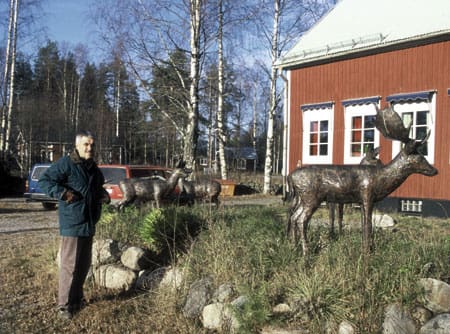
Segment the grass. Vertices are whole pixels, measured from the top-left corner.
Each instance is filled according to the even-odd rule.
[[[53,307],[56,296],[56,239],[43,247],[30,249],[24,247],[18,252],[11,250],[0,275],[6,307],[0,310],[0,333],[43,333],[47,332],[90,333],[206,333],[199,320],[186,319],[181,312],[190,284],[201,278],[210,277],[215,288],[224,283],[232,283],[236,292],[233,297],[244,295],[248,301],[239,313],[242,333],[254,333],[264,325],[305,329],[312,333],[322,333],[329,329],[336,333],[338,324],[344,319],[354,324],[359,333],[377,333],[381,328],[385,306],[397,301],[408,307],[416,305],[421,293],[416,284],[419,278],[426,276],[450,282],[450,225],[448,220],[395,216],[398,223],[393,229],[374,231],[375,247],[368,260],[361,255],[361,234],[357,228],[347,229],[335,238],[330,239],[327,227],[319,223],[326,220],[326,213],[319,209],[310,226],[309,240],[312,253],[307,259],[302,256],[301,248],[291,244],[285,237],[284,229],[287,207],[224,207],[217,211],[196,205],[193,208],[168,208],[158,211],[130,209],[121,214],[106,211],[98,228],[97,237],[111,237],[124,243],[145,246],[153,251],[162,264],[171,264],[186,268],[187,278],[183,287],[176,291],[161,288],[152,291],[121,293],[101,289],[88,281],[86,285],[90,303],[71,323],[66,324],[56,321]],[[293,311],[289,315],[274,315],[271,308],[282,302],[288,303]],[[347,212],[343,222],[357,222],[360,216],[358,212]],[[432,272],[424,272],[427,263],[433,263]]]

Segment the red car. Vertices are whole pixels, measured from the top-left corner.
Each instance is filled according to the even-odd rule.
[[[114,204],[123,199],[123,194],[119,187],[119,182],[124,179],[128,178],[145,177],[158,176],[167,179],[170,175],[172,169],[153,165],[122,165],[120,164],[106,165],[101,164],[99,167],[104,175],[105,181],[104,187],[110,195],[112,204]],[[180,192],[177,187],[174,192]]]

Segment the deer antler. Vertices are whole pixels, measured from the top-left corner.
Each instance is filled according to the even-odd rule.
[[[375,107],[377,112],[375,120],[375,125],[377,129],[381,132],[384,137],[393,140],[397,140],[406,143],[410,142],[412,140],[409,135],[411,124],[407,127],[405,127],[401,118],[394,110],[392,106],[389,107],[382,110],[379,109],[377,105]]]

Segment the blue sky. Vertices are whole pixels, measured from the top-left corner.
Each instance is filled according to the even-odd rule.
[[[52,40],[59,42],[66,41],[73,44],[83,43],[89,45],[94,41],[91,38],[93,29],[90,27],[88,17],[90,0],[48,0],[43,2],[43,8],[46,15],[47,19],[44,23],[48,28],[48,37]]]

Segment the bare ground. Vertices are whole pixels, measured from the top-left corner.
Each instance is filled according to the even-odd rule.
[[[192,324],[179,317],[174,309],[178,307],[175,301],[163,300],[165,308],[153,309],[146,307],[148,294],[137,294],[125,295],[103,290],[88,282],[86,283],[87,306],[70,322],[61,321],[57,316],[56,304],[57,290],[57,271],[56,258],[59,240],[56,210],[46,210],[38,203],[26,203],[22,198],[0,199],[0,285],[1,289],[0,300],[0,334],[20,333],[124,333],[124,329],[129,333],[201,333],[198,328],[192,328]],[[242,196],[238,197],[226,198],[222,201],[224,205],[271,205],[281,203],[280,198],[265,196]],[[175,322],[177,330],[173,330]],[[122,318],[125,313],[126,319]]]

